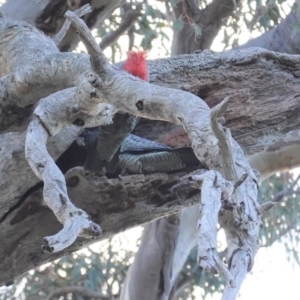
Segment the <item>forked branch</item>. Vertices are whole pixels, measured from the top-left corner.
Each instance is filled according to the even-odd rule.
[[[99,72],[103,69],[101,68],[108,68],[108,61],[106,57],[97,43],[95,39],[92,35],[90,31],[82,19],[78,18],[78,16],[74,13],[70,11],[67,11],[65,15],[66,17],[72,24],[77,31],[77,33],[84,44],[86,48],[88,53],[91,57],[91,60],[93,68],[95,72]]]
[[[257,180],[242,151],[238,145],[234,143],[229,129],[223,127],[219,122],[219,118],[226,109],[229,99],[227,96],[223,101],[212,110],[211,117],[212,128],[218,140],[221,158],[222,169],[225,179],[232,181],[231,188],[225,197],[223,197],[223,205],[220,211],[220,223],[224,229],[226,234],[228,250],[227,260],[231,275],[235,280],[235,286],[227,284],[222,297],[223,300],[236,299],[242,283],[248,271],[252,268],[254,257],[258,249],[258,233],[260,221],[260,215],[258,214],[257,191]],[[227,182],[227,186],[230,187],[230,182]]]
[[[54,213],[56,217],[64,226],[62,230],[57,234],[43,239],[44,244],[41,248],[47,252],[57,252],[69,246],[75,241],[78,236],[96,237],[101,234],[101,229],[99,225],[92,222],[87,214],[82,210],[74,206],[68,197],[65,178],[47,151],[46,145],[49,138],[57,133],[64,127],[74,123],[78,123],[82,122],[86,126],[94,126],[111,122],[111,106],[100,103],[94,86],[85,79],[80,83],[78,88],[72,88],[61,91],[41,100],[40,103],[34,112],[33,118],[29,125],[27,132],[25,146],[25,154],[28,162],[32,169],[39,178],[44,181],[44,200]],[[98,118],[89,117],[85,112],[94,111],[95,109],[98,113]],[[94,83],[94,79],[89,78]]]

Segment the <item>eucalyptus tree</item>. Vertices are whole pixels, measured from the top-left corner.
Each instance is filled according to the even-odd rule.
[[[104,23],[98,31],[102,37],[100,47],[111,47],[113,61],[122,49],[117,40],[124,33],[128,34],[129,50],[134,47],[136,34],[144,35],[141,46],[150,48],[155,38],[167,38],[163,30],[169,22],[173,24],[172,58],[149,61],[150,84],[138,80],[110,65],[85,25],[72,13],[67,14],[68,23],[61,27],[66,9],[77,10],[85,1],[39,1],[34,4],[20,1],[6,1],[2,8],[1,29],[2,74],[1,85],[1,187],[3,195],[1,203],[2,242],[4,246],[1,252],[3,264],[1,282],[8,282],[29,269],[78,249],[91,241],[91,237],[104,238],[133,226],[172,214],[147,226],[135,262],[129,272],[125,286],[122,299],[168,299],[174,295],[174,283],[190,251],[198,240],[198,264],[208,271],[221,273],[227,281],[223,299],[233,299],[237,294],[243,278],[251,268],[257,249],[261,216],[277,204],[277,198],[263,205],[258,202],[257,186],[259,181],[255,168],[265,177],[274,172],[298,166],[298,57],[290,54],[298,53],[298,26],[299,9],[297,1],[288,15],[284,16],[279,3],[273,2],[261,3],[236,1],[214,1],[210,2],[178,1],[165,2],[166,14],[145,3],[118,1],[91,1],[93,11],[83,19],[91,29]],[[117,111],[130,113],[144,118],[135,129],[135,133],[176,148],[191,146],[200,162],[201,169],[180,169],[174,173],[134,174],[116,178],[107,178],[103,173],[89,174],[81,166],[87,151],[78,145],[87,133],[82,128],[108,124]],[[207,50],[219,32],[223,30],[225,47],[236,44],[242,25],[252,30],[266,30],[261,36],[231,51],[216,53]],[[228,244],[227,265],[223,263],[217,251],[216,238],[218,221],[225,230]],[[74,48],[76,31],[88,50],[88,55],[60,51]],[[58,234],[51,236],[60,230],[59,224],[42,201],[42,197],[65,228]],[[197,206],[201,203],[200,216],[194,208],[177,214],[187,206]],[[55,253],[41,254],[38,244],[45,235],[43,250]],[[32,24],[51,36],[51,41],[31,26]],[[49,153],[65,173],[65,180]],[[221,117],[225,111],[226,128]],[[249,48],[257,45],[266,49]],[[196,227],[199,216],[201,226]],[[30,26],[17,20],[29,22]]]

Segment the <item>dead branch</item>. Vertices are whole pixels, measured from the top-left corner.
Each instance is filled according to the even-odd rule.
[[[236,279],[233,286],[229,280],[224,291],[222,299],[236,299],[242,283],[247,273],[252,267],[254,263],[254,258],[258,249],[258,236],[260,221],[261,223],[257,208],[258,207],[257,196],[258,189],[256,185],[257,180],[249,164],[245,162],[245,158],[242,153],[237,144],[233,145],[233,140],[230,131],[222,126],[218,121],[222,114],[226,109],[229,100],[228,97],[212,110],[211,118],[212,128],[219,142],[220,155],[222,156],[221,163],[224,173],[225,179],[234,181],[234,183],[227,182],[226,186],[227,192],[225,197],[227,206],[228,202],[232,204],[232,209],[224,213],[225,209],[225,205],[220,213],[220,225],[224,228],[227,240],[228,251],[227,258],[231,276]],[[251,188],[248,186],[245,190],[245,184],[251,184]],[[244,164],[242,168],[236,167],[240,164]],[[244,169],[244,174],[239,173]],[[230,221],[228,223],[228,217],[230,217]],[[241,179],[237,180],[240,175]],[[247,171],[247,176],[244,175]]]
[[[230,273],[220,258],[217,252],[217,233],[218,215],[221,208],[221,194],[228,194],[228,186],[232,193],[233,188],[229,186],[220,173],[213,171],[209,171],[203,175],[197,175],[191,176],[190,180],[194,183],[199,184],[198,189],[201,184],[201,192],[200,215],[198,226],[198,263],[200,267],[209,272],[216,274],[219,272],[226,278],[227,282],[231,287],[235,286],[234,280]]]
[[[298,176],[293,182],[290,187],[289,187],[282,191],[276,194],[272,200],[262,204],[259,208],[259,213],[262,215],[268,212],[277,205],[287,196],[294,194],[298,194],[300,193],[300,189],[295,190],[295,186],[298,184],[300,177],[300,175],[298,175]]]
[[[79,19],[75,14],[69,11],[68,10],[65,15],[67,19],[69,19],[73,26],[77,31],[75,32],[77,33],[84,44],[86,48],[88,53],[91,57],[91,59],[93,70],[99,74],[103,71],[102,69],[108,68],[108,61],[101,49],[96,42],[94,38],[89,30],[83,20]]]
[[[63,25],[59,32],[52,37],[52,39],[57,46],[60,44],[70,27],[71,23],[69,20],[66,20]],[[92,12],[92,9],[90,5],[86,4],[75,11],[74,12],[77,16],[81,17],[86,14]]]
[[[123,15],[122,21],[119,26],[116,30],[110,32],[104,36],[103,36],[101,41],[100,44],[100,48],[104,50],[107,47],[111,45],[116,41],[117,41],[120,36],[129,29],[141,14],[141,10],[143,5],[143,3],[141,3],[136,6],[136,9],[130,9],[126,11],[124,17]]]

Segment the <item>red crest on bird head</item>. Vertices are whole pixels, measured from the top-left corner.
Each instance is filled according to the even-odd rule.
[[[147,56],[147,52],[145,51],[131,51],[129,52],[128,53],[128,57],[123,66],[123,69],[127,71],[133,75],[142,79],[146,81],[148,81],[148,71],[146,58]]]

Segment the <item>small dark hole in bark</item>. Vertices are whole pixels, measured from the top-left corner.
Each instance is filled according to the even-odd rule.
[[[39,163],[35,166],[39,169],[45,168],[43,167],[45,166],[41,163]]]
[[[42,246],[42,251],[46,253],[52,253],[54,251],[54,247],[46,246]]]
[[[97,81],[97,79],[95,79],[90,82],[91,84],[95,84]]]
[[[91,92],[90,95],[91,98],[96,98],[97,97],[97,93],[95,92]]]
[[[46,245],[50,244],[49,243],[47,239],[48,238],[43,238],[43,243]]]
[[[96,225],[92,225],[92,230],[96,232],[98,231],[98,229]]]
[[[79,119],[77,119],[73,122],[73,126],[74,125],[81,127],[85,125],[83,124],[85,124],[83,120],[78,118]]]
[[[205,99],[208,95],[211,89],[209,87],[203,86],[205,87],[200,87],[197,93],[197,96],[203,99]]]
[[[139,111],[143,110],[143,102],[144,101],[140,100],[136,103],[136,106]]]
[[[59,194],[60,201],[63,207],[64,206],[65,206],[67,202],[66,198],[61,194]]]

